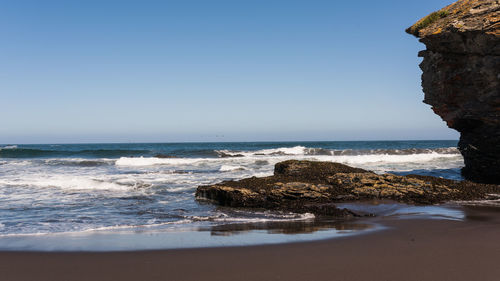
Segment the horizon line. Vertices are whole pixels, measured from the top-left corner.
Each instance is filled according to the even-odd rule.
[[[73,145],[98,144],[187,144],[204,143],[208,144],[213,143],[303,143],[326,142],[382,142],[401,141],[405,142],[418,141],[426,142],[424,141],[459,141],[459,139],[391,139],[372,139],[368,140],[285,140],[279,141],[275,140],[263,141],[176,141],[154,142],[79,142],[57,143],[48,143],[50,142],[42,143],[4,143],[0,144],[1,146],[8,145]]]

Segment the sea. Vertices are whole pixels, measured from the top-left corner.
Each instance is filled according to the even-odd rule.
[[[290,159],[299,159],[337,162],[382,173],[429,175],[457,180],[461,180],[460,169],[464,165],[455,140],[435,141],[339,141],[317,142],[239,142],[191,143],[42,144],[0,144],[0,250],[98,250],[147,249],[273,243],[309,239],[331,235],[341,235],[366,228],[357,224],[344,225],[338,230],[338,221],[316,221],[313,214],[304,214],[223,208],[195,198],[195,191],[198,186],[255,176],[259,177],[272,175],[274,166],[278,162]],[[410,213],[428,212],[460,219],[455,210],[440,210],[438,206],[430,209],[411,209]],[[401,213],[401,208],[389,203],[380,209],[387,215]],[[243,233],[253,233],[256,235],[235,235]],[[307,233],[317,233],[313,238]]]

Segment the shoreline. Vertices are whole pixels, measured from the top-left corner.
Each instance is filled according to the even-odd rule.
[[[363,217],[343,219],[328,217],[315,217],[311,214],[302,214],[302,219],[277,220],[246,222],[223,223],[211,225],[192,225],[188,227],[171,228],[170,224],[151,226],[131,226],[73,232],[10,235],[0,236],[0,252],[116,252],[162,250],[253,246],[319,241],[364,234],[381,230],[386,228],[385,221],[410,219],[459,220],[467,219],[468,213],[474,212],[474,207],[470,207],[451,204],[429,205],[410,205],[391,200],[384,199],[356,202],[339,203],[337,207],[351,209],[356,212],[370,215]]]
[[[500,255],[500,244],[497,237],[500,232],[500,212],[498,208],[476,208],[468,213],[465,221],[418,219],[396,219],[384,218],[379,221],[387,228],[381,230],[352,236],[316,241],[254,246],[111,252],[0,252],[0,276],[7,281],[30,280],[181,280],[367,280],[498,280],[500,269],[497,265]]]

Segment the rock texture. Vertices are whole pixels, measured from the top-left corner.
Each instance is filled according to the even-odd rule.
[[[465,166],[462,171],[465,178],[473,181],[485,183],[500,183],[500,24],[500,0],[460,0],[422,19],[406,31],[418,37],[428,48],[418,54],[424,59],[420,66],[423,72],[422,77],[422,85],[425,96],[424,102],[432,106],[433,111],[446,121],[449,127],[455,129],[461,133],[459,148],[465,160]]]
[[[289,160],[275,164],[274,176],[259,178],[254,177],[236,181],[226,181],[218,184],[198,187],[196,194],[197,199],[210,199],[223,206],[272,209],[299,212],[311,212],[316,214],[341,217],[356,216],[360,215],[345,209],[337,209],[334,203],[354,200],[373,199],[389,199],[409,203],[429,204],[441,202],[447,200],[461,200],[484,199],[489,198],[491,193],[500,193],[500,187],[496,185],[478,184],[467,181],[455,181],[425,176],[400,176],[389,174],[380,175],[366,170],[351,167],[337,163]]]

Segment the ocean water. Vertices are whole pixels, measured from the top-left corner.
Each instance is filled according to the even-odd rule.
[[[402,174],[415,173],[461,180],[460,169],[463,165],[463,159],[456,147],[457,141],[363,141],[359,142],[267,142],[233,143],[82,144],[20,145],[0,145],[0,245],[3,237],[23,237],[39,235],[81,234],[111,231],[149,231],[178,232],[195,229],[220,228],[229,225],[241,225],[297,222],[314,220],[314,215],[261,211],[232,210],[196,201],[194,195],[197,186],[253,176],[267,176],[272,174],[274,164],[289,159],[302,159],[339,162],[381,173],[390,172]]]

